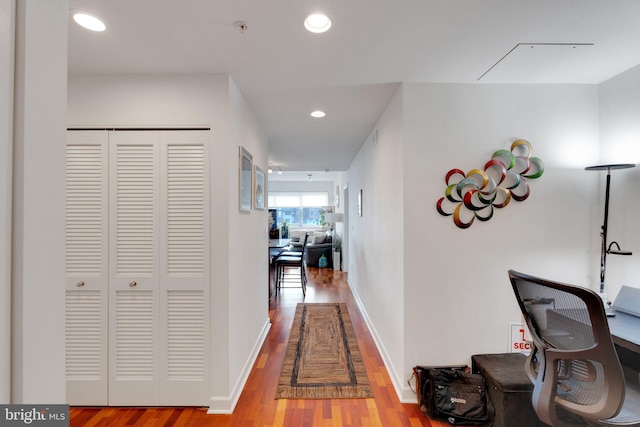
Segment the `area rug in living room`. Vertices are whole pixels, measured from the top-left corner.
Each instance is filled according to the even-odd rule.
[[[320,399],[341,398],[367,398],[373,396],[361,354],[359,350],[353,327],[345,303],[323,303],[305,304],[301,303],[297,305],[288,342],[277,391],[276,398]]]

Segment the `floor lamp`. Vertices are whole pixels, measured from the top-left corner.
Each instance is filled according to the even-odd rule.
[[[604,222],[601,228],[601,249],[600,272],[600,294],[604,294],[605,288],[606,256],[609,254],[616,255],[632,255],[632,252],[621,250],[619,244],[613,240],[607,247],[607,234],[609,207],[610,181],[610,176],[611,170],[632,168],[636,166],[635,164],[609,164],[607,165],[599,165],[586,167],[585,170],[590,171],[598,171],[605,170],[607,171],[606,182],[605,205],[604,210]],[[615,249],[611,249],[615,245]]]

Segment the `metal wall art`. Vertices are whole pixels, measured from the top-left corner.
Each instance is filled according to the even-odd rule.
[[[451,169],[446,175],[445,181],[447,186],[444,197],[440,198],[437,203],[437,211],[444,216],[453,216],[453,220],[456,226],[463,229],[469,228],[476,218],[480,221],[487,221],[492,218],[495,208],[503,208],[509,204],[512,199],[519,202],[527,199],[531,191],[527,180],[539,178],[544,173],[544,166],[542,160],[536,157],[532,157],[532,145],[524,139],[518,139],[512,143],[510,150],[499,150],[494,153],[491,159],[485,164],[483,169],[473,169],[466,173],[459,169]]]

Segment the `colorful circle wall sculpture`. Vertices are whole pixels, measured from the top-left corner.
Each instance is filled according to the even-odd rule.
[[[465,173],[459,169],[452,169],[446,174],[445,181],[446,185],[445,196],[439,199],[436,205],[438,212],[444,216],[453,216],[453,220],[456,226],[463,229],[469,228],[476,218],[480,221],[487,221],[493,217],[494,209],[506,207],[513,200],[520,202],[525,200],[529,197],[530,191],[528,180],[539,178],[544,173],[544,165],[541,159],[532,156],[532,145],[524,139],[518,139],[512,143],[510,150],[500,150],[496,151],[482,169],[473,169]]]

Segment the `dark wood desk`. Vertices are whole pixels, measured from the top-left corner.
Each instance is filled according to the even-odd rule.
[[[621,346],[638,353],[640,358],[640,317],[635,316],[620,312],[616,312],[616,316],[608,318],[609,327],[614,343]]]
[[[635,371],[640,372],[640,317],[635,316],[620,312],[616,312],[616,316],[608,318],[609,327],[621,364],[631,368]]]
[[[607,318],[612,339],[617,351],[620,361],[622,365],[631,368],[635,371],[640,372],[640,317],[620,312],[616,312],[616,316]],[[549,310],[548,315],[549,327],[555,330],[555,325],[569,321],[573,323],[572,329],[580,329],[583,324],[585,328],[590,328],[578,320],[581,316],[577,313],[585,310],[560,309],[562,310]],[[560,333],[557,337],[552,338],[562,341],[565,337]],[[575,341],[575,337],[571,336],[570,339]]]

